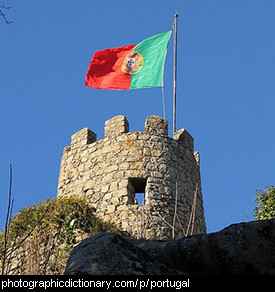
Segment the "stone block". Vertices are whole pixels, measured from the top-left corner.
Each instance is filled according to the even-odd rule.
[[[96,141],[96,134],[92,131],[90,130],[86,127],[72,135],[71,138],[71,148],[80,147],[84,145],[90,144]]]
[[[155,115],[154,115],[147,117],[145,124],[145,131],[151,134],[151,135],[162,136],[167,136],[168,134],[168,123],[165,119]]]
[[[194,140],[192,136],[184,129],[177,130],[174,134],[173,138],[178,141],[183,143],[184,147],[185,147],[192,150],[193,152],[194,148]]]
[[[120,134],[129,132],[129,125],[128,121],[125,116],[121,115],[119,115],[110,119],[105,122],[105,137],[114,136],[120,135]]]

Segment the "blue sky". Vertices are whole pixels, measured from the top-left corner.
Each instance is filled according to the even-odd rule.
[[[233,223],[253,220],[253,210],[257,190],[274,185],[275,163],[274,147],[275,143],[274,95],[275,91],[274,69],[275,65],[275,0],[190,0],[110,1],[32,0],[8,1],[4,4],[13,6],[6,14],[13,23],[7,26],[0,17],[0,138],[0,227],[4,226],[8,198],[9,178],[9,163],[13,164],[13,184],[14,214],[22,208],[56,196],[60,161],[64,147],[70,144],[70,135],[86,126],[97,133],[98,139],[103,138],[105,120],[119,114],[125,115],[130,123],[130,131],[143,130],[146,117],[153,114],[162,115],[162,96],[160,88],[124,91],[96,90],[82,86],[91,57],[96,50],[136,43],[150,36],[170,29],[176,8],[179,14],[178,33],[178,56],[177,129],[186,128],[195,139],[195,149],[200,152],[202,185],[205,213],[208,232],[217,231]],[[172,95],[173,73],[172,56],[173,48],[171,40],[168,47],[164,78],[166,117],[169,122],[169,133],[172,134]]]

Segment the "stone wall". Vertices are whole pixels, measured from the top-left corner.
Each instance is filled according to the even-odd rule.
[[[145,131],[129,132],[129,124],[125,116],[117,116],[105,122],[105,139],[96,140],[96,134],[87,128],[83,129],[71,136],[71,145],[65,147],[61,163],[58,190],[58,196],[72,195],[85,197],[96,210],[98,217],[120,224],[122,228],[136,238],[159,239],[167,239],[173,236],[180,237],[190,233],[197,234],[206,232],[202,198],[199,164],[199,154],[193,148],[193,138],[186,130],[182,129],[176,132],[173,138],[168,137],[168,124],[166,120],[158,116],[149,116],[145,123]],[[135,195],[140,192],[144,198],[144,203],[137,202]]]

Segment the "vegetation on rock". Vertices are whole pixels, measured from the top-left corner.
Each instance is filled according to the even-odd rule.
[[[264,190],[258,191],[256,198],[256,201],[257,205],[254,209],[254,216],[256,220],[262,220],[275,218],[275,187],[271,186],[273,187],[267,188]]]
[[[74,246],[84,239],[97,233],[109,231],[119,232],[119,228],[112,223],[103,221],[95,217],[94,213],[94,209],[90,207],[84,198],[69,196],[55,199],[49,199],[42,203],[24,209],[11,219],[7,233],[5,250],[5,238],[4,233],[0,233],[0,266],[3,274],[63,274],[68,257]]]

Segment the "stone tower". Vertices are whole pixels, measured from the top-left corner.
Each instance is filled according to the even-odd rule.
[[[58,188],[58,197],[67,196],[81,196],[86,198],[95,209],[98,217],[118,224],[132,236],[137,238],[142,237],[148,239],[166,239],[177,238],[192,234],[205,233],[206,229],[203,206],[199,165],[199,154],[193,149],[193,138],[186,130],[182,129],[176,132],[173,138],[168,137],[168,124],[166,120],[158,116],[150,116],[145,120],[145,131],[129,132],[129,124],[126,117],[120,115],[105,121],[105,139],[96,140],[96,134],[87,128],[83,129],[71,136],[71,145],[65,147],[61,163]]]

